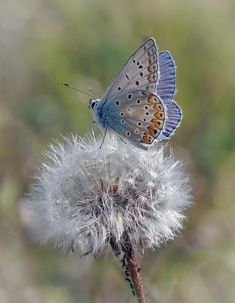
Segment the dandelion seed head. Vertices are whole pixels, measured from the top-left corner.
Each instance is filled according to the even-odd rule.
[[[158,247],[169,239],[173,239],[182,227],[185,209],[190,205],[190,187],[188,179],[183,170],[182,163],[174,160],[172,153],[166,145],[157,145],[146,151],[141,150],[114,137],[107,137],[101,149],[99,148],[101,140],[93,135],[86,139],[75,137],[65,139],[63,143],[56,143],[50,147],[40,171],[36,177],[36,183],[32,187],[30,194],[30,206],[33,214],[32,221],[42,243],[51,240],[59,247],[66,251],[77,251],[81,254],[88,254],[99,255],[110,249],[110,242],[115,243],[116,251],[124,244],[123,235],[127,233],[132,245],[143,249],[147,247]]]

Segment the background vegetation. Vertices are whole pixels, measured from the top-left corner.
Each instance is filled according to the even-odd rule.
[[[235,124],[234,120],[235,108],[235,4],[233,0],[218,1],[168,0],[123,1],[97,0],[71,1],[55,0],[50,1],[40,0],[0,0],[0,200],[0,303],[46,302],[50,303],[101,302],[133,302],[128,286],[124,281],[119,265],[111,256],[95,259],[87,257],[81,259],[77,256],[65,256],[48,245],[41,247],[33,241],[28,224],[28,219],[23,202],[42,153],[55,138],[72,133],[84,135],[89,131],[91,116],[87,108],[87,98],[63,87],[60,83],[67,81],[83,89],[90,87],[100,96],[122,64],[136,47],[147,37],[152,35],[156,38],[161,50],[169,49],[177,62],[177,100],[184,112],[184,119],[171,143],[178,158],[184,160],[191,179],[195,204],[190,210],[183,234],[167,246],[155,252],[146,252],[142,260],[143,276],[151,302],[184,303],[204,302],[223,303],[235,302],[235,214],[235,151]]]

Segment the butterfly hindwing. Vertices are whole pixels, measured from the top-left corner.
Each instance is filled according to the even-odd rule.
[[[168,100],[164,101],[163,99],[163,103],[166,111],[166,120],[163,128],[161,133],[158,138],[158,140],[167,139],[171,137],[174,133],[177,127],[179,126],[182,119],[182,112],[180,107],[172,100]]]
[[[145,144],[151,144],[160,134],[164,126],[165,120],[165,109],[160,98],[157,96],[152,94],[147,91],[139,90],[125,92],[112,98],[109,103],[104,104],[102,111],[103,122],[107,128],[115,131],[125,138],[126,138],[139,147],[144,147]]]
[[[142,89],[154,93],[156,90],[157,81],[158,77],[158,51],[156,43],[154,38],[149,38],[133,53],[129,59],[124,65],[120,71],[106,91],[101,99],[105,102],[109,102],[110,99],[114,96],[120,95],[124,92],[131,90]]]

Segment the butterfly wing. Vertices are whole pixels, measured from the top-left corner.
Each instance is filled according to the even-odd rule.
[[[157,138],[160,140],[168,138],[173,135],[181,120],[182,114],[180,107],[172,100],[175,93],[175,65],[170,53],[166,51],[162,52],[158,55],[157,47],[154,39],[150,38],[141,45],[129,59],[105,92],[99,103],[97,114],[98,121],[104,128],[113,130],[139,147],[145,148]]]
[[[175,130],[180,124],[182,117],[182,112],[180,108],[173,99],[176,92],[176,68],[175,63],[171,55],[168,51],[164,51],[159,53],[159,79],[157,83],[157,94],[162,100],[163,104],[165,108],[166,116],[166,120],[163,128],[160,135],[159,134],[158,140],[166,139],[170,137],[174,134]]]
[[[156,88],[158,76],[158,51],[156,43],[154,38],[149,38],[133,53],[129,59],[124,65],[118,74],[107,89],[101,99],[105,102],[109,102],[112,97],[120,95],[125,92],[138,89],[146,90],[153,93],[156,92]]]
[[[165,109],[161,99],[157,96],[147,91],[139,90],[125,92],[111,98],[110,102],[103,105],[102,112],[103,122],[108,129],[112,129],[123,137],[126,138],[139,147],[145,148],[143,146],[150,144],[160,135],[165,123]]]
[[[164,100],[172,100],[175,94],[176,88],[176,70],[175,63],[171,55],[168,51],[164,51],[159,53],[159,80],[158,78],[156,93]]]

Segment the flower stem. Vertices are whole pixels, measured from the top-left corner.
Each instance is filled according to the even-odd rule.
[[[124,237],[125,239],[125,243],[122,247],[122,250],[124,254],[123,259],[123,267],[125,268],[125,272],[127,276],[127,280],[129,281],[134,294],[136,295],[138,302],[139,303],[147,303],[145,296],[144,289],[140,273],[140,269],[138,266],[136,258],[133,247],[131,243],[127,234],[126,233]]]

